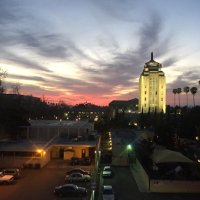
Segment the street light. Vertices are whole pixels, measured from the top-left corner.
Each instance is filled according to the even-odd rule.
[[[128,151],[132,150],[132,145],[130,144],[127,145],[127,149]]]

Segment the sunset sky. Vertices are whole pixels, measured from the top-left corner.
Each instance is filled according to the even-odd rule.
[[[139,78],[145,63],[150,60],[151,51],[154,51],[154,60],[163,64],[163,70],[166,76],[167,84],[167,104],[173,105],[173,99],[172,88],[197,86],[199,91],[196,95],[196,104],[200,104],[200,88],[198,84],[200,77],[200,1],[194,0],[72,0],[0,0],[0,68],[7,71],[8,75],[4,82],[7,92],[12,92],[12,86],[17,83],[21,85],[20,94],[31,95],[43,98],[50,102],[64,101],[65,103],[74,105],[79,103],[88,102],[98,105],[106,105],[113,100],[126,100],[138,98]],[[185,94],[182,94],[181,104],[186,105]],[[188,99],[192,105],[192,96]]]

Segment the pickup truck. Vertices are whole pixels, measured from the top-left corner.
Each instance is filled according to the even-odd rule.
[[[11,184],[13,182],[14,178],[12,175],[4,175],[1,171],[0,173],[0,184]]]

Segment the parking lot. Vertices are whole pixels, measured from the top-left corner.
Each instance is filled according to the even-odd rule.
[[[55,196],[53,192],[54,192],[55,185],[56,186],[64,184],[65,173],[75,167],[69,165],[64,161],[51,161],[48,165],[41,169],[26,169],[22,170],[22,174],[21,178],[17,179],[13,184],[9,185],[0,185],[0,199],[3,200],[53,200],[62,199]],[[88,194],[86,199],[90,198],[91,187],[91,183],[89,182],[87,183],[78,183],[77,185],[85,187],[88,189]],[[84,169],[93,172],[94,168],[93,164],[92,166],[81,166]],[[74,166],[76,167],[80,167],[80,166]],[[73,198],[68,198],[71,199]]]

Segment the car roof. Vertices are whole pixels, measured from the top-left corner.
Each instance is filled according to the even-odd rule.
[[[19,171],[19,169],[17,168],[9,168],[7,169],[7,168],[3,170],[6,171],[8,170],[11,171]]]
[[[103,171],[103,174],[111,174],[113,172],[111,171],[105,171],[107,170]]]
[[[66,184],[62,185],[62,187],[77,187],[77,185],[73,184]]]
[[[71,173],[70,175],[79,174],[79,175],[83,175],[84,174],[77,172],[73,172],[75,173]]]
[[[110,185],[104,185],[103,188],[105,190],[112,190],[112,186]]]
[[[86,171],[80,168],[75,168],[69,171],[77,171],[75,170]]]
[[[111,169],[111,167],[109,166],[104,166],[104,170]]]

